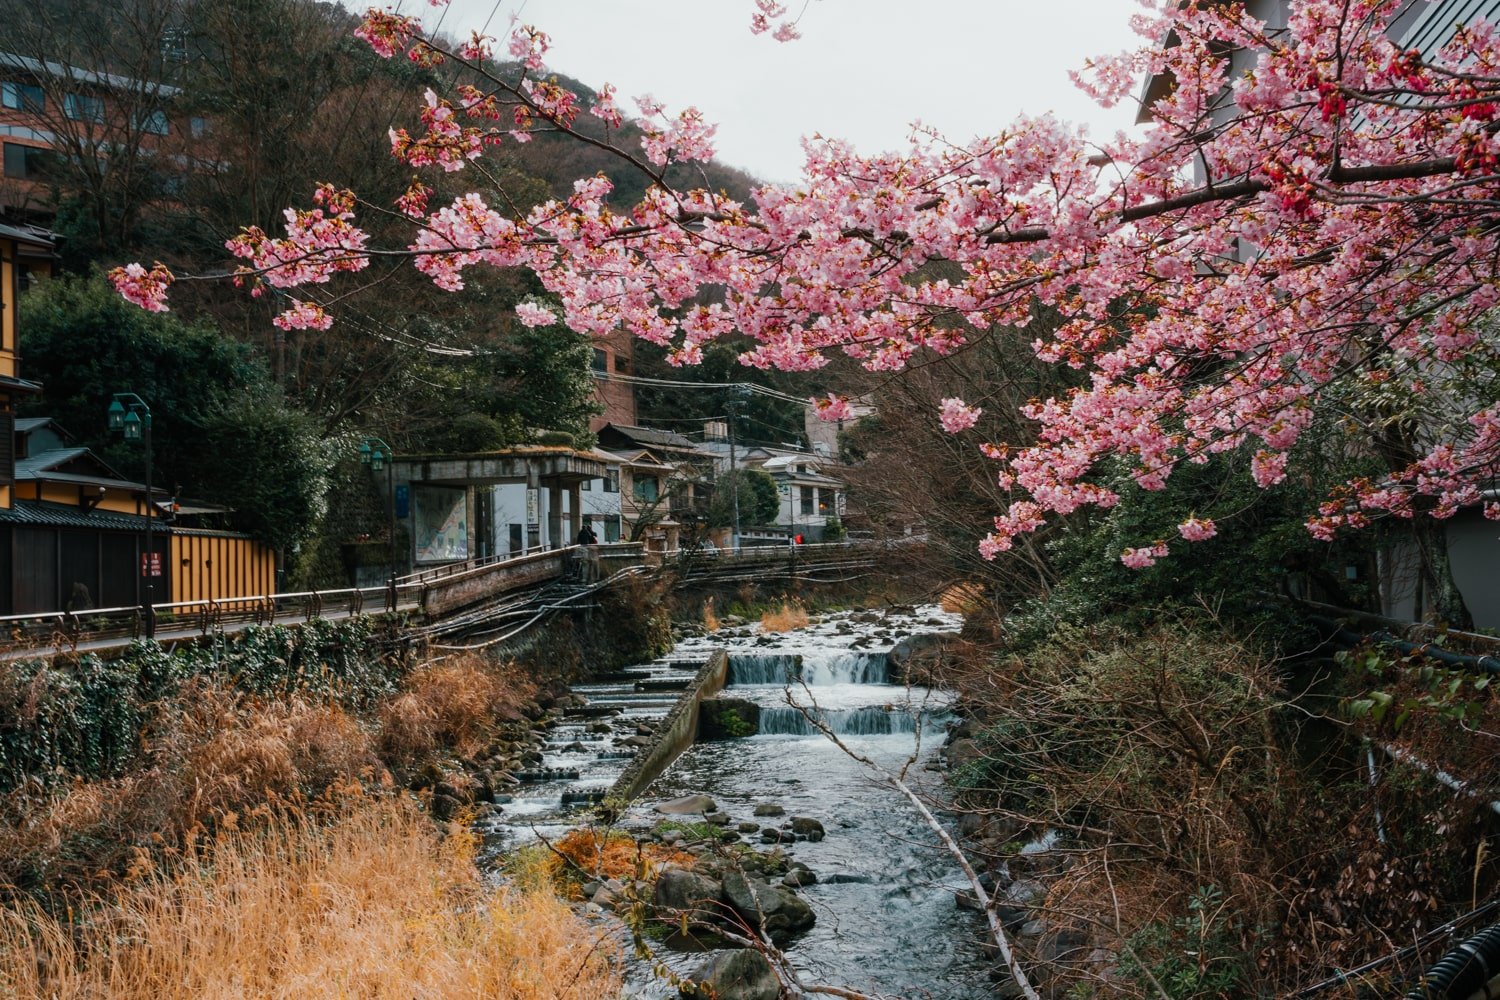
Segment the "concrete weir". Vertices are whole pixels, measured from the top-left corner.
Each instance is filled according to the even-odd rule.
[[[726,650],[718,649],[711,654],[656,729],[650,741],[622,772],[605,797],[603,808],[606,812],[618,812],[635,799],[687,749],[693,745],[697,736],[701,701],[716,696],[729,680],[729,660]]]

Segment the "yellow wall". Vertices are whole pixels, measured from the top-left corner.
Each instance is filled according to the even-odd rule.
[[[14,240],[0,240],[0,300],[3,304],[3,317],[0,321],[0,375],[16,377],[16,321],[17,303],[13,301],[17,276],[14,263],[17,247]]]
[[[216,535],[175,534],[171,536],[170,556],[173,600],[179,602],[269,595],[275,590],[275,557],[273,552],[262,544],[246,538]]]
[[[35,500],[81,507],[80,500],[80,487],[70,484],[52,483],[39,480],[33,480],[16,486],[16,499]],[[145,514],[145,506],[141,499],[127,492],[110,489],[93,509],[122,513],[140,516]],[[97,496],[97,487],[82,487],[85,496]]]

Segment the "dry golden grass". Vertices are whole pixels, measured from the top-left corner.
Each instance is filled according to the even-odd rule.
[[[568,871],[598,879],[644,879],[667,865],[680,865],[685,868],[693,866],[693,855],[659,844],[639,843],[627,834],[576,829],[554,840],[543,869],[555,879]]]
[[[404,686],[405,690],[380,708],[380,750],[393,761],[408,764],[428,758],[441,747],[463,754],[477,752],[493,735],[498,722],[519,717],[515,707],[534,695],[534,685],[513,669],[495,663],[477,652],[440,660],[413,673]]]
[[[713,598],[711,597],[705,601],[703,608],[703,620],[705,628],[708,632],[716,632],[720,629],[722,624],[720,619],[716,613]]]
[[[0,879],[23,890],[60,890],[123,872],[138,848],[171,849],[227,817],[276,800],[313,799],[328,788],[381,774],[367,731],[341,707],[300,702],[266,702],[205,684],[193,687],[177,708],[154,722],[146,744],[149,766],[113,780],[75,782],[65,788],[43,791],[27,786],[0,798]]]
[[[768,632],[782,632],[806,627],[809,623],[809,616],[805,608],[798,602],[783,600],[780,608],[764,612],[761,621],[762,630]]]
[[[370,799],[355,793],[342,800],[336,819],[325,825],[303,814],[272,816],[253,830],[228,830],[181,859],[170,872],[149,867],[135,881],[74,914],[76,924],[63,924],[35,910],[0,910],[0,994],[25,998],[151,1000],[214,1000],[245,997],[496,998],[503,1000],[592,1000],[617,994],[619,982],[612,945],[550,893],[486,887],[473,864],[474,840],[467,831],[441,838],[429,820],[404,798]]]
[[[948,586],[939,597],[939,604],[946,612],[969,615],[978,614],[986,609],[986,594],[984,588],[974,582],[964,582]]]

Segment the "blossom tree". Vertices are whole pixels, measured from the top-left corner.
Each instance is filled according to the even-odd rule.
[[[571,197],[508,215],[474,193],[434,206],[420,180],[393,206],[370,205],[330,184],[309,210],[288,210],[284,236],[250,229],[230,241],[241,281],[300,291],[278,324],[325,329],[335,318],[329,282],[352,280],[375,257],[406,256],[441,288],[458,291],[471,267],[530,267],[560,300],[567,325],[593,335],[622,327],[693,364],[707,342],[736,330],[754,340],[745,364],[811,371],[840,351],[874,371],[897,372],[924,355],[952,353],[996,326],[1025,327],[1039,301],[1066,318],[1032,350],[1087,377],[1076,391],[1028,404],[1034,439],[972,443],[990,457],[1011,500],[978,545],[990,559],[1051,518],[1119,502],[1102,474],[1107,463],[1124,460],[1144,489],[1164,489],[1176,468],[1231,449],[1249,449],[1255,482],[1266,488],[1297,472],[1288,459],[1317,412],[1335,407],[1386,463],[1388,475],[1343,484],[1307,520],[1318,538],[1391,516],[1428,524],[1479,503],[1500,462],[1500,410],[1493,312],[1500,298],[1500,45],[1493,24],[1461,25],[1439,51],[1403,51],[1389,30],[1404,0],[1289,0],[1286,30],[1272,30],[1237,5],[1153,0],[1135,16],[1141,49],[1090,63],[1077,80],[1105,105],[1117,103],[1148,77],[1172,81],[1141,135],[1098,142],[1051,118],[1024,118],[987,137],[959,143],[919,128],[905,154],[868,157],[835,140],[808,141],[801,185],[760,187],[746,204],[707,189],[672,189],[665,169],[711,159],[715,127],[694,107],[673,113],[649,97],[636,98],[632,132],[624,102],[609,85],[588,101],[544,75],[547,34],[521,26],[505,42],[519,74],[492,63],[494,40],[476,36],[456,47],[424,35],[417,18],[372,9],[356,33],[384,56],[463,69],[451,93],[427,93],[421,133],[392,132],[392,154],[416,169],[483,171],[488,153],[546,130],[608,148],[655,182],[638,205],[613,205],[605,177],[579,178]],[[1143,539],[1120,558],[1142,568],[1216,532],[1213,522],[1193,518],[1172,539]],[[121,292],[148,309],[163,309],[170,273],[137,265],[114,273]],[[364,212],[403,212],[414,232],[406,247],[374,247],[356,220]],[[751,27],[789,41],[798,31],[779,4],[756,0]],[[954,434],[969,434],[979,412],[954,396],[932,417]],[[1250,71],[1230,78],[1230,52],[1250,53]],[[848,404],[831,396],[818,407],[836,420]],[[535,309],[522,322],[551,321]]]

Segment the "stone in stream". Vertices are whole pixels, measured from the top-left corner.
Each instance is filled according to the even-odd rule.
[[[817,920],[810,906],[788,889],[771,885],[763,880],[750,878],[739,872],[727,872],[723,879],[723,898],[752,928],[762,922],[768,935],[778,944],[784,944],[791,936],[812,926]]]
[[[712,798],[703,794],[693,794],[659,803],[654,807],[654,812],[670,815],[690,815],[717,811],[717,805]]]
[[[759,824],[752,821],[745,821],[737,824],[736,828],[738,832],[744,834],[755,833],[760,829]]]
[[[753,815],[759,817],[774,817],[784,815],[785,811],[783,807],[775,804],[758,804],[753,811]]]
[[[699,873],[683,869],[669,869],[659,876],[655,885],[653,898],[656,906],[675,910],[714,909],[723,889],[719,882]]]
[[[728,813],[721,811],[706,813],[704,817],[705,822],[716,825],[722,826],[726,826],[732,821],[732,817]]]
[[[821,841],[825,836],[825,830],[820,821],[809,817],[793,817],[790,822],[790,831],[799,838],[804,838],[812,842]]]
[[[689,978],[695,985],[680,988],[680,996],[687,998],[713,997],[717,1000],[777,1000],[781,995],[781,985],[769,961],[761,952],[750,949],[740,949],[717,954],[708,962],[693,971]]]
[[[793,889],[801,888],[817,883],[818,878],[814,872],[804,864],[800,862],[793,862],[790,869],[782,879],[782,886]]]

